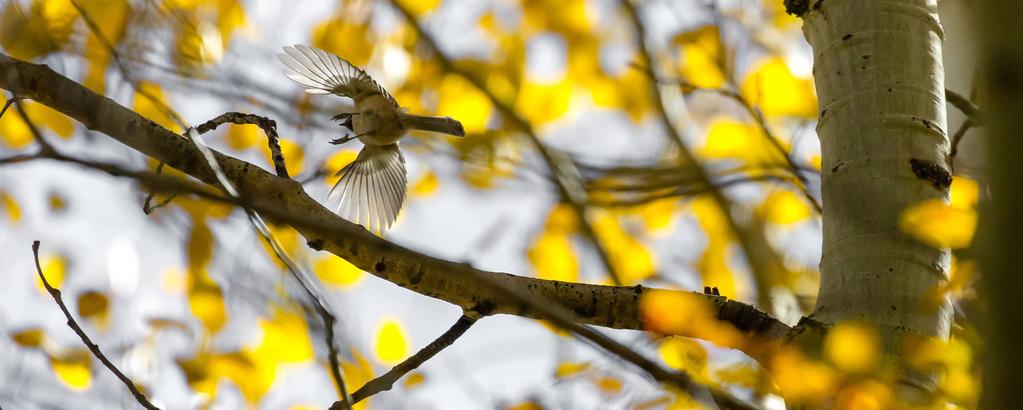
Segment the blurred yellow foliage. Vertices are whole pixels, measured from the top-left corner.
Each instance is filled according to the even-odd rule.
[[[769,57],[754,68],[744,79],[740,88],[741,94],[748,103],[758,106],[765,116],[791,116],[812,119],[817,117],[818,104],[812,80],[808,78],[798,78],[794,76],[783,59],[776,57]]]
[[[375,352],[378,360],[382,363],[393,365],[399,363],[407,357],[409,350],[409,343],[407,334],[403,326],[398,319],[389,317],[383,318],[378,326],[374,339]]]
[[[783,397],[795,403],[802,403],[820,401],[833,394],[838,383],[837,377],[832,369],[825,364],[808,359],[797,349],[793,347],[783,349],[771,359],[770,369],[772,373],[772,379],[780,390]]]
[[[735,275],[729,266],[729,246],[732,240],[732,233],[726,216],[712,198],[704,196],[693,200],[689,205],[707,239],[707,244],[698,262],[697,267],[705,285],[717,287],[722,295],[735,297],[736,291]]]
[[[81,391],[87,389],[91,386],[92,378],[91,368],[92,360],[91,353],[85,350],[76,350],[56,356],[50,356],[50,365],[58,379],[63,384],[73,390]]]
[[[11,339],[20,346],[27,348],[41,348],[47,335],[41,329],[37,328],[30,328],[32,329],[27,329],[16,332],[11,335]]]
[[[64,139],[69,139],[74,131],[74,125],[70,118],[42,104],[31,101],[21,101],[20,104],[23,108],[26,115],[39,130],[47,129]],[[20,149],[31,143],[35,138],[28,125],[17,111],[16,107],[12,105],[0,120],[0,137],[7,146],[13,149]]]
[[[407,376],[403,384],[406,390],[412,389],[424,383],[427,377],[421,372],[417,371],[411,371]]]
[[[59,289],[63,283],[67,270],[67,260],[65,256],[57,254],[45,256],[41,258],[40,265],[48,283],[53,287]],[[42,280],[36,276],[37,289],[44,294],[48,294]]]
[[[828,358],[838,370],[849,373],[865,373],[874,369],[880,357],[880,342],[874,330],[864,324],[846,322],[837,324],[828,332],[824,345],[825,352]]]
[[[352,347],[351,353],[354,360],[351,361],[341,360],[342,376],[350,392],[356,391],[374,378],[374,372],[372,366],[362,353]],[[353,410],[364,410],[368,407],[371,400],[367,399],[358,403],[353,406]]]
[[[86,0],[77,2],[92,21],[97,23],[95,27],[91,27],[88,34],[84,53],[88,68],[82,83],[91,90],[100,94],[104,94],[106,90],[106,77],[107,69],[112,58],[109,47],[120,43],[127,27],[132,9],[127,0]]]
[[[427,197],[433,194],[437,191],[439,184],[439,180],[436,174],[432,170],[428,170],[423,173],[419,180],[412,184],[410,191],[410,195],[417,197]]]
[[[365,272],[343,259],[334,255],[325,255],[316,262],[314,266],[314,271],[318,278],[328,284],[344,287],[350,287],[356,285],[363,279]]]
[[[32,0],[27,11],[20,1],[8,1],[4,7],[0,21],[0,43],[6,53],[16,58],[24,60],[30,60],[62,49],[69,41],[78,13],[69,1],[61,0]]]
[[[713,25],[708,25],[689,32],[682,33],[674,37],[673,44],[681,48],[681,63],[678,68],[684,81],[695,87],[702,88],[719,88],[723,86],[726,78],[723,70],[725,66],[724,57],[724,45],[722,44],[718,27]]]
[[[321,49],[339,56],[357,67],[363,68],[370,60],[373,54],[376,39],[372,35],[368,22],[361,22],[354,19],[350,16],[339,13],[338,15],[327,20],[312,29],[312,46]]]
[[[591,368],[591,364],[587,362],[565,362],[557,365],[554,374],[555,378],[562,379],[575,376]]]
[[[257,126],[251,125],[230,124],[226,136],[226,140],[229,147],[236,150],[243,150],[253,147],[262,142],[265,138],[263,132]]]
[[[180,128],[171,113],[173,112],[168,104],[161,87],[157,84],[149,82],[141,82],[137,84],[136,92],[134,93],[132,109],[140,115],[174,132],[181,132]]]
[[[438,97],[437,114],[444,116],[449,116],[462,122],[465,132],[470,134],[484,132],[493,109],[491,102],[487,96],[462,77],[452,74],[443,76],[437,91]]]
[[[289,139],[280,138],[279,141],[281,152],[284,158],[289,174],[294,175],[298,175],[303,171],[304,161],[304,150],[302,146]],[[267,144],[261,145],[263,155],[267,162],[268,166],[272,168],[274,165],[271,152]],[[254,126],[249,126],[254,128],[258,128]]]
[[[579,265],[578,258],[572,247],[571,239],[568,234],[552,232],[545,230],[539,234],[527,251],[527,257],[536,271],[538,278],[573,282],[579,280]]]
[[[621,380],[617,378],[609,376],[598,376],[593,381],[594,385],[602,392],[608,395],[618,395],[622,390],[623,384]]]
[[[706,349],[700,344],[692,339],[681,337],[667,337],[662,340],[658,346],[657,351],[662,360],[670,367],[684,372],[694,378],[694,380],[700,383],[708,383],[707,362],[708,354]]]
[[[527,80],[522,83],[515,105],[516,111],[532,124],[544,124],[562,117],[568,112],[573,89],[572,82],[565,78],[553,83],[540,83]]]
[[[110,302],[108,297],[103,293],[96,291],[87,291],[78,296],[77,307],[79,316],[86,318],[92,319],[100,323],[105,323],[109,315],[109,308]]]
[[[653,289],[643,293],[640,302],[640,314],[646,329],[653,332],[671,335],[694,337],[706,340],[723,347],[737,347],[743,338],[739,331],[729,324],[716,319],[716,311],[711,303],[704,295],[691,292],[659,290]]]
[[[327,173],[324,179],[325,184],[329,186],[335,185],[340,178],[341,177],[334,175],[347,165],[354,161],[357,157],[358,151],[345,149],[338,151],[333,154],[324,162],[323,167]]]
[[[699,152],[701,156],[716,159],[737,159],[750,166],[759,165],[780,165],[785,164],[785,159],[761,131],[758,126],[725,118],[719,118],[712,121],[709,128],[706,142]]]
[[[20,206],[14,197],[5,191],[0,191],[0,205],[2,205],[7,215],[8,220],[13,224],[19,222],[21,219],[22,214]]]
[[[941,199],[930,199],[907,207],[902,213],[899,223],[899,228],[921,242],[935,247],[961,249],[969,246],[974,236],[978,217],[976,210],[972,207],[951,206]]]
[[[760,209],[764,216],[765,220],[771,223],[784,225],[791,224],[805,220],[813,215],[813,211],[802,196],[790,190],[775,190],[769,194],[767,198],[760,204]]]
[[[601,213],[594,218],[593,227],[599,242],[604,248],[622,282],[627,285],[637,283],[654,275],[656,267],[653,253],[641,242],[622,227],[616,216],[606,213]]]

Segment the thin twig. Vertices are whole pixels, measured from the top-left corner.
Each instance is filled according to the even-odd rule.
[[[276,174],[283,178],[290,178],[281,149],[275,121],[268,118],[252,114],[248,114],[236,112],[227,112],[196,127],[200,134],[204,134],[215,129],[220,125],[228,122],[236,124],[249,124],[256,125],[263,130],[267,138],[267,143],[270,150]]]
[[[480,78],[456,66],[449,56],[443,53],[436,41],[419,23],[414,14],[398,1],[390,0],[391,4],[416,31],[418,37],[434,54],[447,72],[453,73],[463,78],[486,96],[494,107],[517,128],[527,136],[531,144],[535,147],[550,170],[561,195],[570,205],[580,223],[583,236],[592,243],[614,284],[623,285],[620,275],[597,234],[588,214],[586,192],[578,177],[578,172],[570,158],[549,148],[542,142],[530,123],[519,115],[514,108],[497,97]]]
[[[953,136],[951,142],[951,147],[949,157],[954,159],[958,152],[958,146],[961,141],[967,132],[975,125],[972,118],[967,118],[958,129]]]
[[[33,254],[38,275],[47,291],[57,304],[63,313],[67,320],[67,325],[75,332],[90,351],[97,358],[127,387],[138,402],[145,408],[151,410],[159,410],[159,408],[153,405],[128,377],[123,374],[106,356],[77,323],[66,306],[61,297],[61,291],[53,287],[47,280],[41,268],[39,257],[39,252],[40,241],[36,240],[32,245]]]
[[[143,206],[143,212],[147,215],[151,214],[154,211],[167,205],[177,197],[178,193],[173,193],[154,206],[152,202],[157,192],[155,191],[151,191],[146,197]],[[164,162],[159,162],[154,172],[158,175],[162,174],[162,170],[165,164]]]
[[[946,88],[945,93],[946,100],[952,105],[958,109],[971,120],[975,126],[984,126],[984,112],[968,98],[951,90]]]
[[[400,363],[384,374],[368,382],[358,390],[352,394],[353,403],[357,403],[383,391],[387,391],[391,389],[394,383],[410,371],[414,370],[433,357],[442,350],[450,346],[460,337],[476,322],[477,318],[467,315],[462,315],[448,330],[432,342],[404,361]],[[339,401],[330,408],[336,410],[340,410]]]
[[[17,98],[18,97],[12,97],[8,99],[5,102],[2,109],[0,109],[0,119],[4,115],[10,106],[14,103]]]
[[[341,373],[337,350],[334,344],[334,325],[337,321],[336,316],[331,311],[328,303],[314,281],[313,277],[300,268],[287,254],[283,247],[272,233],[259,213],[249,207],[243,207],[253,227],[270,246],[280,261],[285,264],[288,270],[313,302],[315,308],[324,322],[331,374],[342,402],[350,409],[351,401]],[[207,163],[224,192],[234,199],[241,199],[237,189],[230,181],[210,149],[203,143],[199,129],[191,128],[184,133],[187,137],[199,151]],[[207,131],[212,130],[216,125],[203,128]],[[229,118],[222,115],[216,118]]]

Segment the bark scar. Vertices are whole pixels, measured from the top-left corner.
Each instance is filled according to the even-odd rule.
[[[936,189],[943,192],[949,188],[952,182],[952,175],[946,169],[934,162],[912,158],[910,164],[913,172],[918,179],[930,181],[932,186]]]

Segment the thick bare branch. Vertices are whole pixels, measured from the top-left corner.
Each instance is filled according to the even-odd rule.
[[[439,259],[413,251],[380,238],[334,214],[306,194],[298,182],[273,175],[252,164],[214,152],[226,175],[238,189],[241,202],[275,221],[288,224],[305,236],[311,248],[328,251],[379,277],[421,294],[443,300],[482,315],[510,314],[533,318],[544,318],[531,304],[516,300],[488,287],[479,287],[479,278],[532,295],[538,299],[554,301],[571,311],[581,323],[620,329],[645,329],[638,304],[649,288],[596,285],[536,279],[504,273],[479,270],[468,265]],[[93,92],[42,65],[31,64],[0,54],[0,87],[49,106],[77,120],[90,129],[101,132],[130,147],[214,186],[217,181],[197,149],[189,141],[107,98]],[[751,313],[747,315],[728,314],[721,317],[749,336],[751,346],[774,342],[788,331],[788,326],[751,306],[717,296],[678,291],[681,293],[709,299],[721,314],[726,308]],[[746,352],[758,359],[764,357],[754,349],[747,347]],[[219,197],[207,190],[206,196]]]

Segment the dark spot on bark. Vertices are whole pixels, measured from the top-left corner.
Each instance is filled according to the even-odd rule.
[[[496,308],[496,306],[493,302],[489,301],[481,301],[472,306],[469,310],[477,313],[483,316],[488,316],[493,313]]]
[[[844,162],[840,162],[840,163],[834,166],[831,170],[832,174],[837,173],[837,171],[847,163]]]
[[[412,285],[416,285],[420,283],[425,273],[423,269],[419,267],[415,272],[410,278],[410,282]]]
[[[892,305],[891,307],[890,305],[891,310],[896,311],[897,311],[897,310],[896,306]]]
[[[382,261],[375,263],[374,270],[378,273],[383,273],[386,269],[386,264]]]
[[[842,37],[843,42],[844,41],[847,41],[853,37],[853,34],[847,34]]]
[[[888,88],[887,90],[888,92],[892,92],[894,90],[892,88]]]
[[[894,268],[889,267],[891,268],[887,269],[890,271],[888,272],[894,272]]]
[[[861,66],[861,70],[866,70],[867,66],[863,65],[865,66]]]
[[[314,239],[307,242],[307,245],[311,248],[318,251],[323,249],[323,247],[324,243],[322,239]]]
[[[820,10],[825,0],[820,0],[813,6],[813,10]]]
[[[643,293],[643,289],[642,286],[637,284],[633,289],[634,289],[634,293],[637,295],[641,295]]]
[[[911,169],[918,179],[929,181],[934,188],[943,192],[948,189],[952,182],[952,176],[946,169],[934,162],[913,158],[910,159]]]
[[[842,73],[841,69],[840,71],[839,69],[836,73],[836,75],[841,75]]]
[[[870,59],[870,55],[863,55],[861,58],[864,60],[868,60]]]
[[[596,292],[591,292],[591,298],[590,303],[579,306],[575,309],[573,309],[575,313],[581,317],[586,318],[594,317],[596,314],[596,309],[597,299]]]
[[[796,16],[801,17],[806,13],[809,7],[809,0],[784,0],[784,4],[785,8],[787,14]]]
[[[824,117],[826,114],[828,110],[826,109],[825,109],[821,111],[820,116],[820,117]]]

